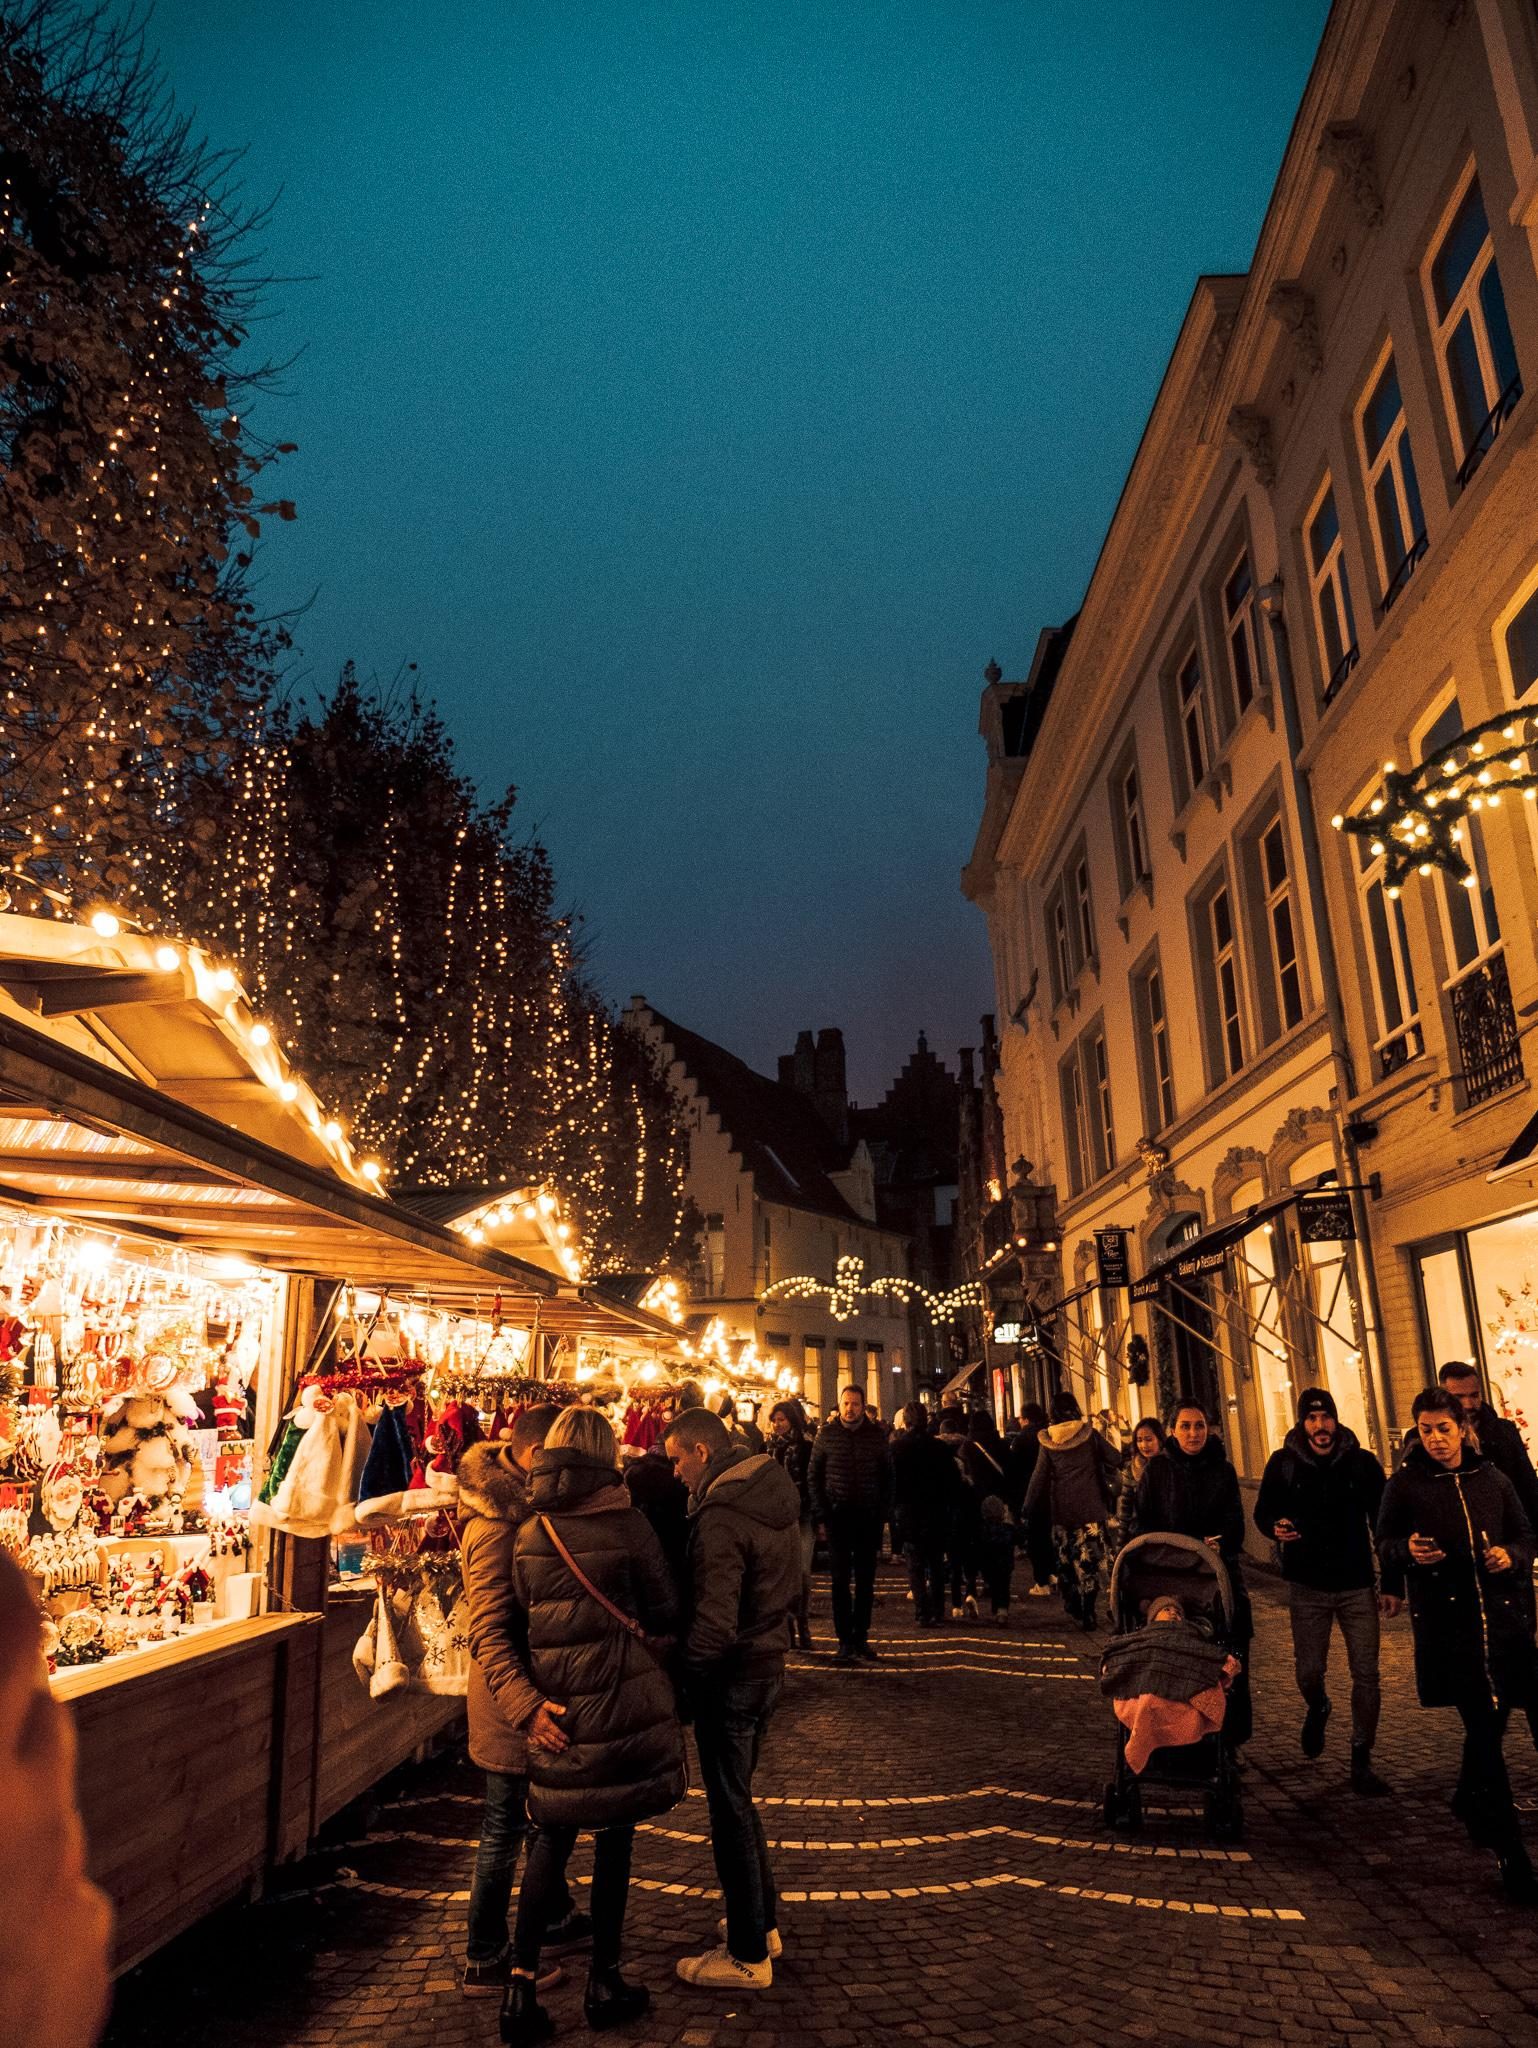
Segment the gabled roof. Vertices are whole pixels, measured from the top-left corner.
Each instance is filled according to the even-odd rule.
[[[824,1124],[809,1100],[796,1090],[760,1074],[720,1046],[680,1026],[647,1005],[645,1011],[739,1153],[761,1198],[832,1217],[842,1222],[864,1223],[835,1187],[830,1175],[846,1169],[850,1158]]]

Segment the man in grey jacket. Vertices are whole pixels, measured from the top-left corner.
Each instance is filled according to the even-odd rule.
[[[679,1961],[677,1974],[690,1984],[741,1991],[769,1987],[773,1960],[780,1952],[776,1894],[762,1826],[751,1792],[760,1747],[783,1682],[787,1617],[800,1598],[799,1492],[775,1460],[734,1443],[722,1418],[699,1409],[678,1415],[665,1434],[666,1448],[691,1495],[690,1561],[693,1595],[692,1618],[684,1646],[686,1683],[694,1709],[696,1741],[711,1820],[712,1849],[726,1907],[723,1945]]]

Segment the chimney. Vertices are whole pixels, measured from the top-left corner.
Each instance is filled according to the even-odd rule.
[[[819,1032],[815,1043],[813,1101],[823,1121],[841,1144],[848,1143],[849,1125],[845,1050],[841,1030],[829,1026]]]
[[[958,1056],[961,1086],[969,1091],[975,1086],[974,1063],[974,1049],[969,1047],[959,1049]]]
[[[779,1057],[778,1074],[780,1082],[809,1097],[814,1096],[816,1089],[816,1059],[813,1035],[808,1029],[798,1034],[794,1052]]]

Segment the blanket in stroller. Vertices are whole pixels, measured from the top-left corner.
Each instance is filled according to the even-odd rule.
[[[1141,1773],[1155,1749],[1186,1746],[1222,1729],[1226,1708],[1226,1688],[1240,1665],[1204,1628],[1190,1621],[1163,1620],[1112,1640],[1102,1655],[1101,1690],[1112,1699],[1114,1712],[1127,1729],[1126,1760],[1133,1773]]]

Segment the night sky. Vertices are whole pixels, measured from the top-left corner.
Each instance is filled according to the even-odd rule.
[[[248,195],[277,201],[264,248],[276,285],[256,342],[273,359],[303,349],[280,393],[249,409],[259,431],[302,444],[280,474],[301,515],[264,545],[262,596],[273,609],[316,595],[298,630],[304,676],[328,684],[347,656],[385,680],[414,660],[484,789],[517,783],[524,824],[544,836],[611,996],[635,991],[768,1070],[801,1026],[842,1025],[858,1096],[876,1097],[922,1028],[949,1055],[992,1003],[982,919],[957,893],[982,797],[976,699],[989,656],[1022,675],[1039,629],[1076,609],[1197,273],[1246,266],[1327,9],[1326,0],[1110,0],[1081,8],[1039,0],[451,0],[267,0],[260,8],[161,0],[151,31],[178,97],[217,143],[245,145]]]

